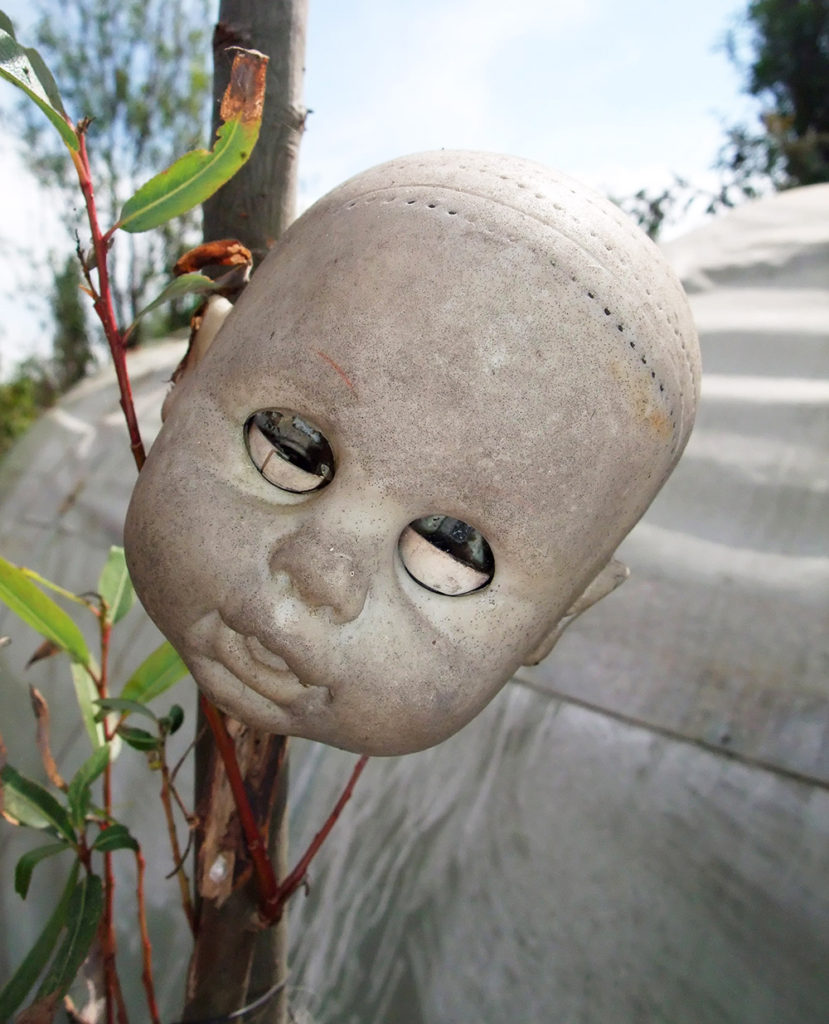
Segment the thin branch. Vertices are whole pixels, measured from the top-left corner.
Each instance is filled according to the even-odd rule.
[[[142,981],[144,986],[147,1004],[152,1024],[160,1024],[160,1018],[154,990],[152,966],[152,949],[147,926],[144,887],[144,879],[146,864],[140,849],[135,851],[137,870],[137,901],[142,950]]]
[[[368,760],[368,755],[361,755],[354,768],[348,782],[334,808],[320,831],[316,834],[305,853],[292,871],[279,885],[277,896],[277,916],[270,919],[268,923],[274,923],[279,920],[286,902],[303,883],[311,862],[328,836],[346,804],[351,797],[356,784]]]
[[[70,151],[76,168],[81,189],[84,196],[91,233],[99,286],[94,298],[94,308],[101,322],[112,355],[120,392],[120,401],[127,425],[132,453],[139,471],[146,458],[135,411],[130,382],[126,365],[126,350],[118,328],[114,310],[107,263],[109,239],[102,234],[98,221],[89,161],[86,146],[86,123],[82,122],[76,129],[80,147],[78,152]]]
[[[184,858],[179,845],[172,805],[171,795],[173,788],[170,778],[170,772],[167,764],[165,747],[163,743],[158,753],[162,783],[160,795],[165,814],[169,838],[174,862],[176,866],[175,873],[178,881],[182,905],[186,917],[192,934],[196,934],[196,922],[189,881],[183,866]]]

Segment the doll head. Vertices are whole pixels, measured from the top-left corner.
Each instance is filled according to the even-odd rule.
[[[398,159],[357,176],[324,197],[288,229],[257,273],[202,360],[175,385],[162,430],[138,479],[126,525],[127,556],[137,591],[151,616],[179,650],[199,685],[219,707],[257,727],[373,754],[403,753],[436,744],[472,719],[522,664],[535,663],[549,651],[565,622],[621,579],[612,555],[675,466],[690,433],[699,391],[699,351],[685,296],[657,248],[612,205],[573,181],[526,161],[491,154],[436,152]]]

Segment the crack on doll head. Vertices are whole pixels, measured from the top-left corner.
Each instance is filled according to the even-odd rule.
[[[127,519],[126,542],[131,573],[146,609],[181,652],[199,684],[220,707],[260,728],[302,736],[367,753],[401,753],[435,744],[468,722],[520,666],[543,658],[570,620],[625,577],[612,555],[673,468],[690,433],[699,385],[697,341],[683,293],[657,249],[610,204],[548,169],[509,157],[443,152],[390,162],[356,177],[318,202],[288,230],[258,272],[207,354],[173,390],[164,427],[141,473]]]

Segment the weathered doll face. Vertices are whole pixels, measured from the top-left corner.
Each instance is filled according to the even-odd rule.
[[[139,478],[127,521],[126,542],[132,578],[149,613],[180,651],[199,685],[217,705],[254,726],[370,753],[397,754],[427,747],[457,731],[485,705],[519,666],[542,658],[588,586],[607,568],[617,544],[639,518],[677,460],[689,433],[699,387],[696,339],[681,290],[654,247],[603,200],[535,164],[478,153],[436,153],[401,159],[351,180],[308,211],[286,234],[258,272],[201,363],[174,388],[166,423]]]

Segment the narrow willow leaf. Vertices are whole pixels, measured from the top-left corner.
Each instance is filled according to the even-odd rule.
[[[8,764],[0,768],[0,779],[3,785],[3,815],[9,822],[44,830],[54,831],[65,836],[70,842],[75,843],[75,834],[65,808],[40,784],[23,776]]]
[[[21,572],[23,572],[27,578],[34,581],[43,587],[49,589],[63,597],[87,608],[93,607],[88,600],[47,579],[33,570],[27,567],[20,567]]]
[[[149,718],[155,722],[159,719],[148,707],[138,701],[122,698],[103,698],[96,701],[97,705],[102,709],[96,716],[97,719],[102,719],[108,712],[115,711],[124,712],[124,717],[131,713],[141,714]]]
[[[4,26],[0,28],[0,75],[24,91],[43,111],[59,132],[64,142],[71,150],[79,151],[79,142],[73,127],[67,118],[53,76],[36,50],[21,46],[9,30],[11,24],[5,18]]]
[[[239,50],[234,59],[229,84],[223,97],[220,113],[223,123],[218,130],[212,151],[196,150],[184,155],[170,167],[145,183],[125,204],[116,227],[132,232],[142,232],[158,226],[200,204],[229,180],[248,159],[259,135],[265,91],[265,76],[268,58],[256,51]]]
[[[103,910],[103,890],[101,879],[95,875],[89,875],[76,885],[69,902],[66,923],[67,934],[38,992],[39,1001],[55,993],[60,999],[74,980],[92,945]]]
[[[0,557],[0,599],[16,614],[45,638],[52,641],[68,653],[73,660],[83,665],[89,665],[90,656],[86,643],[79,629],[65,611],[28,579],[24,571]]]
[[[104,745],[95,750],[79,769],[69,784],[67,795],[71,819],[76,828],[82,828],[91,800],[90,786],[103,772],[109,762],[109,756],[110,752],[108,746]]]
[[[39,847],[29,851],[22,856],[15,867],[15,890],[24,900],[27,895],[33,871],[38,863],[65,850],[73,848],[68,843],[54,843]]]
[[[42,931],[24,959],[0,993],[0,1021],[8,1021],[24,999],[45,967],[56,945],[67,916],[69,903],[76,886],[80,862],[75,861],[60,899]]]
[[[118,734],[127,744],[135,749],[142,751],[149,751],[158,749],[161,744],[161,738],[142,729],[122,725],[117,729]]]
[[[194,272],[181,275],[169,283],[156,298],[140,311],[127,333],[131,333],[138,320],[148,313],[166,302],[189,295],[199,295],[208,294],[224,286],[201,273]]]
[[[115,624],[129,612],[135,600],[135,592],[132,586],[125,560],[123,547],[112,546],[100,576],[98,586],[98,593],[105,602],[107,611],[107,619],[111,624]]]
[[[97,708],[95,703],[98,699],[98,690],[88,670],[81,665],[74,663],[70,666],[78,704],[83,722],[91,741],[94,750],[106,743],[104,725],[96,721]],[[90,661],[91,672],[97,673],[97,667],[94,661]]]
[[[128,829],[123,824],[113,824],[99,833],[92,845],[92,849],[104,852],[111,852],[118,849],[128,848],[135,851],[139,851],[139,845],[136,839],[130,834]]]
[[[188,669],[170,643],[165,641],[142,663],[127,682],[122,692],[122,697],[128,699],[146,703],[163,693],[188,673]]]

